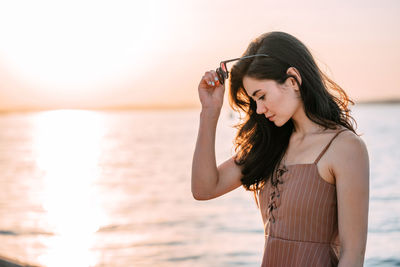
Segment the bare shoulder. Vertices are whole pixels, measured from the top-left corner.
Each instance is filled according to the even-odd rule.
[[[369,169],[369,160],[367,147],[364,141],[361,137],[349,130],[346,130],[338,135],[332,143],[331,151],[332,163],[332,170],[335,174],[336,179],[338,173],[349,172],[349,169],[354,169],[362,171],[361,169]]]
[[[367,147],[365,143],[361,137],[349,130],[345,130],[338,135],[332,144],[334,149],[337,152],[347,152],[344,154],[352,154],[350,153],[362,154],[367,153]]]

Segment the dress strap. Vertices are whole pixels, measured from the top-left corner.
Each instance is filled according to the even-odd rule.
[[[339,131],[338,131],[333,137],[330,141],[325,147],[314,162],[314,164],[317,164],[321,158],[327,150],[334,139],[342,132],[347,130],[348,129],[343,129]]]

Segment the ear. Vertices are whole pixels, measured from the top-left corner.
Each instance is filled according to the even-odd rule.
[[[302,84],[302,80],[299,72],[295,67],[289,67],[287,71],[287,74],[290,75],[295,76],[297,79],[300,85]],[[299,89],[295,80],[294,82],[294,79],[290,79],[291,85],[295,87],[296,90],[300,90]]]

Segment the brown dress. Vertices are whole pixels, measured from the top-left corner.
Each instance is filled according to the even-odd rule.
[[[338,232],[337,203],[336,187],[322,179],[318,172],[317,163],[340,132],[348,129],[344,129],[337,132],[313,163],[303,164],[295,164],[281,167],[259,192],[260,208],[264,224],[265,240],[264,253],[261,267],[300,266],[310,267],[315,266],[337,266],[340,255],[340,246]]]

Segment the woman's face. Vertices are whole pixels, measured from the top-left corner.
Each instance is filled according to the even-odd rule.
[[[260,80],[248,76],[244,76],[243,81],[243,85],[249,97],[250,97],[257,103],[257,114],[264,114],[269,120],[273,121],[275,125],[279,127],[285,124],[296,112],[302,104],[298,87],[292,78],[287,79],[284,84],[278,84],[276,81],[267,79]]]

